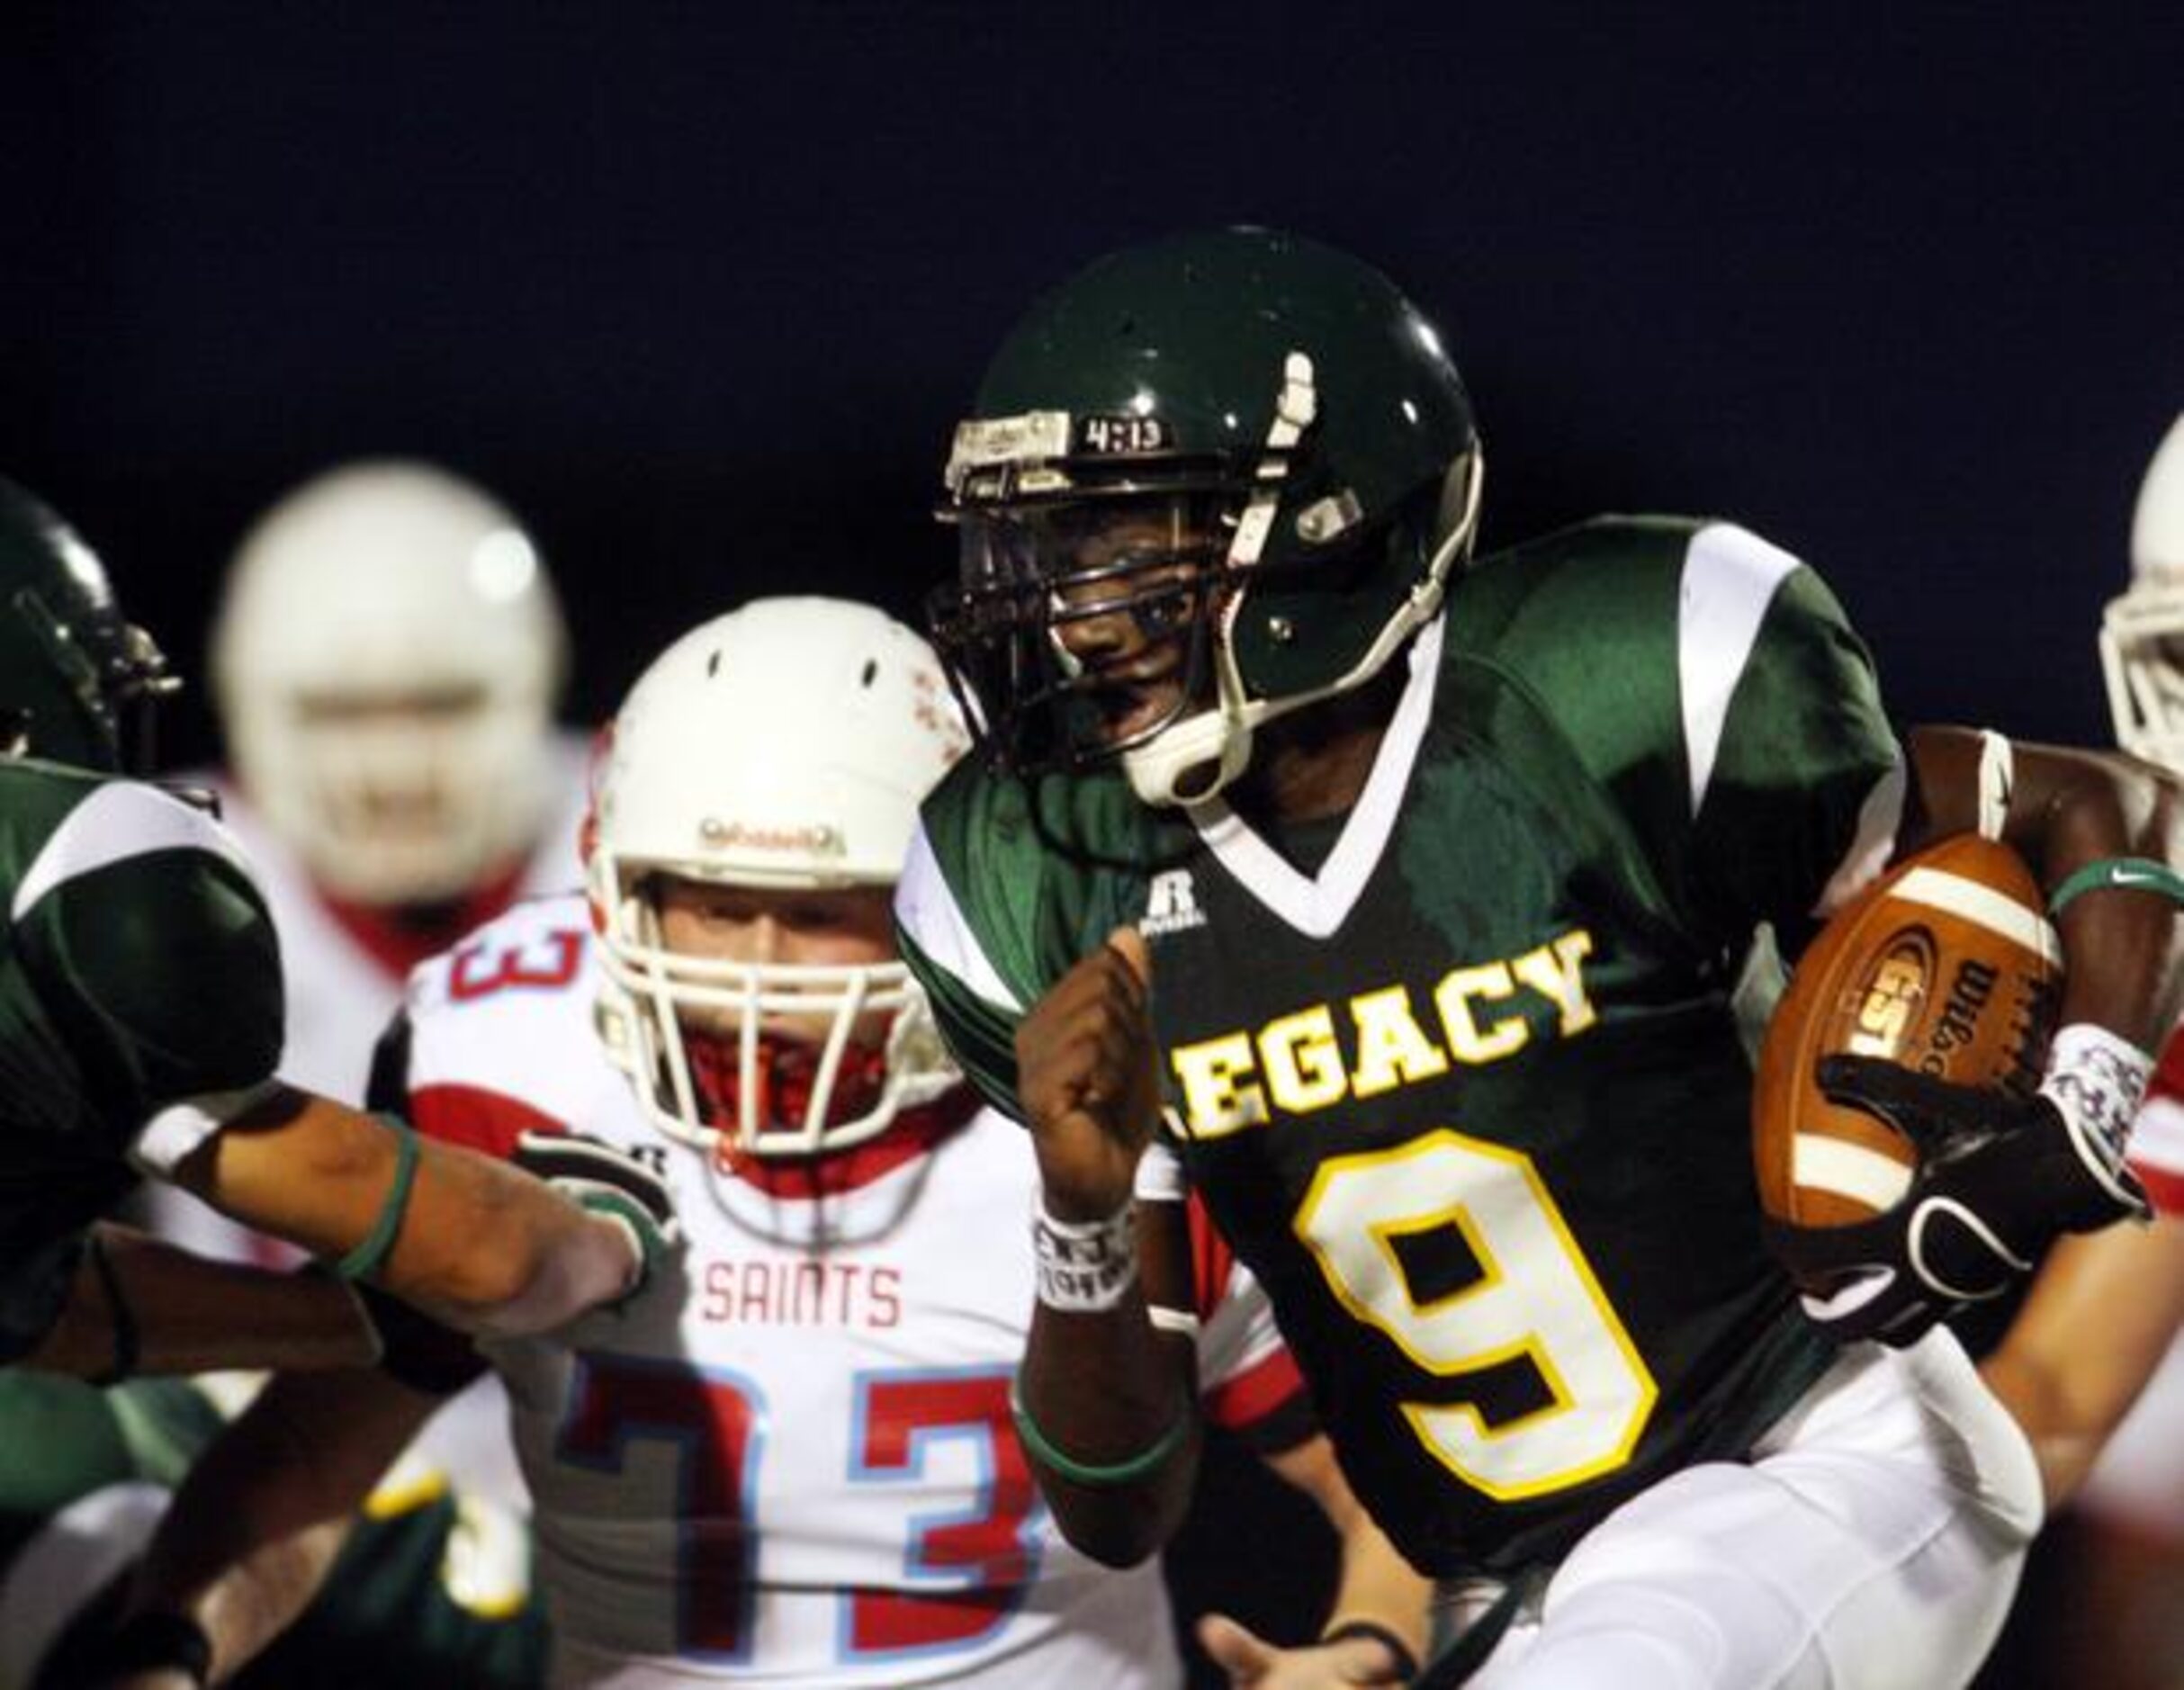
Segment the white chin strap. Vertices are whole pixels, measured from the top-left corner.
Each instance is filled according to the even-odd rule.
[[[1478,520],[1484,462],[1476,445],[1468,454],[1460,516],[1443,536],[1423,575],[1357,663],[1325,688],[1276,698],[1249,699],[1235,658],[1232,626],[1242,607],[1242,596],[1233,598],[1210,637],[1219,700],[1213,707],[1182,718],[1119,759],[1136,796],[1149,805],[1196,805],[1217,796],[1240,775],[1250,761],[1256,726],[1307,706],[1353,689],[1379,672],[1416,631],[1440,613],[1448,572],[1468,548]]]
[[[1243,772],[1250,759],[1254,727],[1245,716],[1217,708],[1182,718],[1143,745],[1124,753],[1120,760],[1134,792],[1141,802],[1156,807],[1194,805],[1214,796]]]

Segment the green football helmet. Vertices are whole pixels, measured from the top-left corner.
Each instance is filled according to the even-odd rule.
[[[151,637],[122,616],[99,559],[67,524],[43,503],[13,483],[0,479],[0,756],[28,756],[88,768],[136,773],[148,772],[152,754],[151,720],[156,702],[180,687]]]
[[[933,634],[988,753],[999,766],[1029,773],[1119,759],[1139,796],[1155,805],[1204,801],[1243,771],[1258,724],[1366,682],[1438,611],[1448,574],[1469,554],[1481,487],[1480,447],[1464,387],[1434,327],[1372,267],[1318,244],[1261,229],[1235,229],[1173,238],[1103,257],[1036,303],[1002,344],[954,439],[940,516],[961,529],[961,577],[929,601]]]

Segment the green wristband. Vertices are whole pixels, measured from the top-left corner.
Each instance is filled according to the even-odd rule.
[[[1020,1441],[1039,1463],[1075,1484],[1091,1488],[1112,1488],[1129,1485],[1157,1470],[1182,1446],[1191,1430],[1192,1417],[1187,1410],[1178,1415],[1173,1424],[1147,1449],[1124,1461],[1105,1464],[1079,1461],[1060,1452],[1038,1427],[1013,1382],[1010,1393],[1010,1407]]]
[[[2059,918],[2067,905],[2087,893],[2110,889],[2155,892],[2184,906],[2184,877],[2166,864],[2145,857],[2098,859],[2070,874],[2049,896],[2048,905],[2050,919]]]
[[[370,1234],[330,1267],[334,1274],[345,1281],[361,1280],[377,1271],[391,1250],[409,1200],[419,1158],[419,1147],[414,1131],[402,1122],[383,1114],[373,1116],[397,1136],[397,1161],[392,1181]]]

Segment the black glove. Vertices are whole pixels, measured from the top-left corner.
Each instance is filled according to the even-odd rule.
[[[1844,1340],[1870,1338],[1906,1345],[1967,1305],[2000,1296],[2032,1269],[2047,1243],[2063,1232],[2094,1230],[2122,1218],[2146,1218],[2144,1193],[2123,1164],[2120,1146],[2079,1124],[2050,1097],[1960,1086],[1875,1058],[1830,1055],[1818,1063],[1815,1078],[1830,1101],[1866,1110],[1908,1137],[1919,1154],[1909,1189],[1899,1201],[1870,1221],[1834,1227],[1768,1227],[1776,1254],[1807,1289],[1805,1309],[1820,1324]]]
[[[583,1208],[619,1222],[628,1229],[641,1264],[641,1272],[623,1300],[641,1290],[680,1241],[671,1192],[662,1174],[630,1151],[581,1135],[528,1131],[520,1134],[511,1164],[555,1187]]]

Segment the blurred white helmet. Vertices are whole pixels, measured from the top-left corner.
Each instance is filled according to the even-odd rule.
[[[2184,772],[2184,415],[2180,415],[2157,450],[2143,481],[2135,508],[2131,541],[2132,582],[2128,590],[2106,607],[2099,645],[2117,738],[2124,750]]]
[[[661,876],[763,890],[893,886],[912,837],[919,804],[968,742],[939,660],[920,636],[873,607],[819,597],[758,600],[684,634],[645,671],[616,718],[598,775],[587,843],[587,879],[605,963],[598,1023],[611,1056],[629,1075],[652,1121],[669,1136],[722,1155],[802,1156],[844,1148],[878,1135],[904,1110],[933,1101],[958,1083],[921,993],[899,960],[865,966],[740,963],[676,954],[662,944],[656,892]],[[792,1045],[762,1030],[766,1016],[822,1017],[830,1029],[816,1045]],[[889,1016],[884,1048],[858,1047],[852,1036],[860,1018]]]
[[[467,481],[422,463],[373,462],[340,467],[303,484],[265,514],[238,550],[214,630],[211,670],[234,767],[244,790],[317,881],[337,896],[376,906],[434,903],[463,896],[529,852],[553,802],[552,715],[565,668],[566,636],[554,593],[531,541],[511,512]]]

